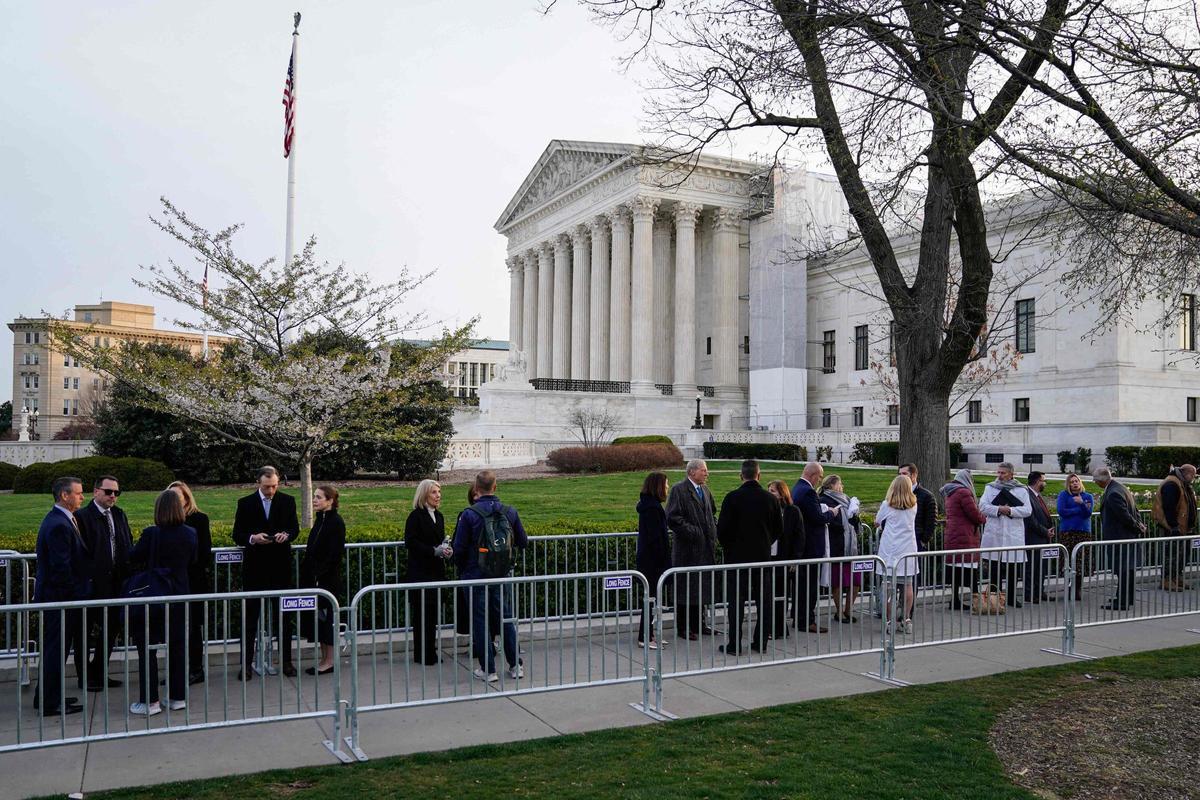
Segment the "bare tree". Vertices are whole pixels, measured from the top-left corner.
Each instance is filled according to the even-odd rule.
[[[604,407],[585,406],[578,403],[568,414],[568,428],[573,436],[586,448],[600,447],[621,424],[619,415]]]
[[[652,95],[651,127],[661,134],[660,149],[676,158],[689,158],[743,130],[762,129],[773,135],[777,146],[822,147],[845,195],[854,227],[851,239],[868,254],[898,332],[896,367],[901,426],[900,457],[935,475],[947,474],[949,399],[964,369],[980,353],[979,338],[987,325],[994,262],[989,247],[988,200],[1038,184],[1068,185],[1106,207],[1191,234],[1199,204],[1178,186],[1196,186],[1196,160],[1184,126],[1176,126],[1174,138],[1145,130],[1149,107],[1112,109],[1131,123],[1118,131],[1094,112],[1095,87],[1104,86],[1101,66],[1117,62],[1127,68],[1126,97],[1138,99],[1137,90],[1151,84],[1163,107],[1184,110],[1196,87],[1195,54],[1172,33],[1133,39],[1146,50],[1122,56],[1122,29],[1164,30],[1154,6],[1130,2],[1070,4],[1065,0],[994,0],[990,3],[943,0],[889,4],[843,0],[581,0],[634,42],[634,55],[649,57],[662,79]],[[1070,161],[1085,126],[1107,162]],[[915,234],[919,239],[915,270],[906,275],[894,241]],[[1084,51],[1093,56],[1086,81],[1070,74]],[[1157,199],[1132,210],[1139,188],[1154,187]],[[1139,149],[1126,146],[1121,136],[1156,144]],[[957,284],[951,281],[952,252],[961,266]],[[1110,170],[1092,174],[1093,163],[1108,164]],[[1078,167],[1074,175],[1062,168],[1064,162]]]

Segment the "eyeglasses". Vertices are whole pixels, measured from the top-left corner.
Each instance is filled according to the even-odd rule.
[[[118,489],[114,489],[104,488],[99,491],[101,491],[108,496],[120,496],[122,490]]]

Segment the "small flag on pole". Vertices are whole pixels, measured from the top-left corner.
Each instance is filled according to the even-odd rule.
[[[202,284],[202,299],[203,309],[207,311],[208,283],[208,265],[206,262],[205,266]]]
[[[294,134],[294,125],[296,101],[295,71],[296,41],[293,36],[293,45],[289,61],[282,102],[285,110],[284,119],[284,157],[288,158],[290,156]]]

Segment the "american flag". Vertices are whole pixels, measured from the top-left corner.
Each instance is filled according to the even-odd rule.
[[[295,65],[296,43],[296,37],[293,37],[293,46],[288,66],[282,102],[285,110],[284,119],[285,126],[284,133],[284,157],[289,158],[294,135],[294,125],[296,102],[295,77],[294,69]]]
[[[208,285],[208,265],[206,262],[205,266],[202,284],[202,299],[203,309],[207,311]]]

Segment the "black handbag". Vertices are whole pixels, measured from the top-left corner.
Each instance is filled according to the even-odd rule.
[[[130,576],[123,585],[124,596],[128,598],[145,599],[170,595],[174,593],[174,583],[169,569],[158,565],[158,541],[160,532],[156,529],[151,539],[149,559],[146,567]],[[156,639],[160,637],[164,614],[164,604],[131,604],[129,608],[129,621],[134,630],[139,630],[144,626],[147,609],[150,609],[151,636]]]

